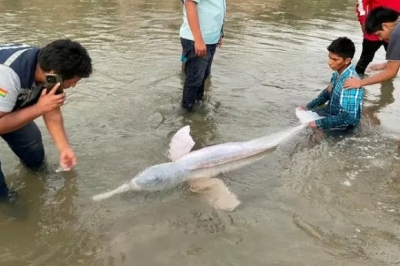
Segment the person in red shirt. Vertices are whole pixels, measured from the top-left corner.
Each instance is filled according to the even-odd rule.
[[[367,34],[365,31],[365,22],[368,15],[371,11],[377,7],[385,7],[393,9],[400,12],[400,0],[358,0],[356,7],[357,14],[359,23],[360,23],[363,34],[362,52],[359,60],[356,66],[356,71],[358,74],[363,75],[368,66],[372,61],[376,53],[383,44],[385,51],[387,51],[388,44],[385,40],[380,40],[377,35],[371,34]],[[380,70],[384,67],[381,63],[370,67],[370,69],[375,71]]]

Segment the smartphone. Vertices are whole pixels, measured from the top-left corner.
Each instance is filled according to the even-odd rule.
[[[47,73],[49,74],[45,74],[46,79],[45,86],[47,90],[47,92],[50,92],[53,87],[58,83],[60,83],[60,85],[57,89],[56,93],[54,94],[59,94],[63,93],[64,90],[63,85],[63,80],[61,75],[59,74],[51,74]]]

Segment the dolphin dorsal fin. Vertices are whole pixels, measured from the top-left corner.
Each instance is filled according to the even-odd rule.
[[[190,126],[188,125],[179,130],[172,138],[169,147],[170,147],[169,152],[169,158],[173,161],[175,161],[179,159],[189,153],[193,147],[195,143],[190,135]]]

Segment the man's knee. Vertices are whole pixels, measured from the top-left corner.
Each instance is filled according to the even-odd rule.
[[[12,150],[19,158],[22,164],[30,168],[38,169],[42,167],[44,163],[45,159],[45,153],[40,130],[34,122],[33,122],[20,129],[14,132],[9,133],[2,136]]]
[[[29,168],[36,170],[40,170],[44,166],[45,160],[45,153],[44,148],[41,137],[40,139],[33,140],[27,144],[24,148],[25,151],[23,156],[20,156],[20,160],[23,165]]]
[[[191,58],[187,60],[185,68],[186,80],[187,81],[194,86],[201,86],[202,83],[208,66],[208,59],[206,58],[201,58],[195,57],[197,58]]]

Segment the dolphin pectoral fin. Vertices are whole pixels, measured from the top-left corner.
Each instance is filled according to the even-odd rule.
[[[195,143],[190,135],[190,127],[189,125],[180,129],[172,138],[169,147],[169,158],[173,161],[175,161],[179,159],[189,153],[193,147]]]
[[[241,202],[238,200],[236,194],[232,193],[223,181],[217,178],[199,178],[189,181],[189,183],[191,192],[197,193],[212,206],[216,209],[229,211],[233,211]]]

